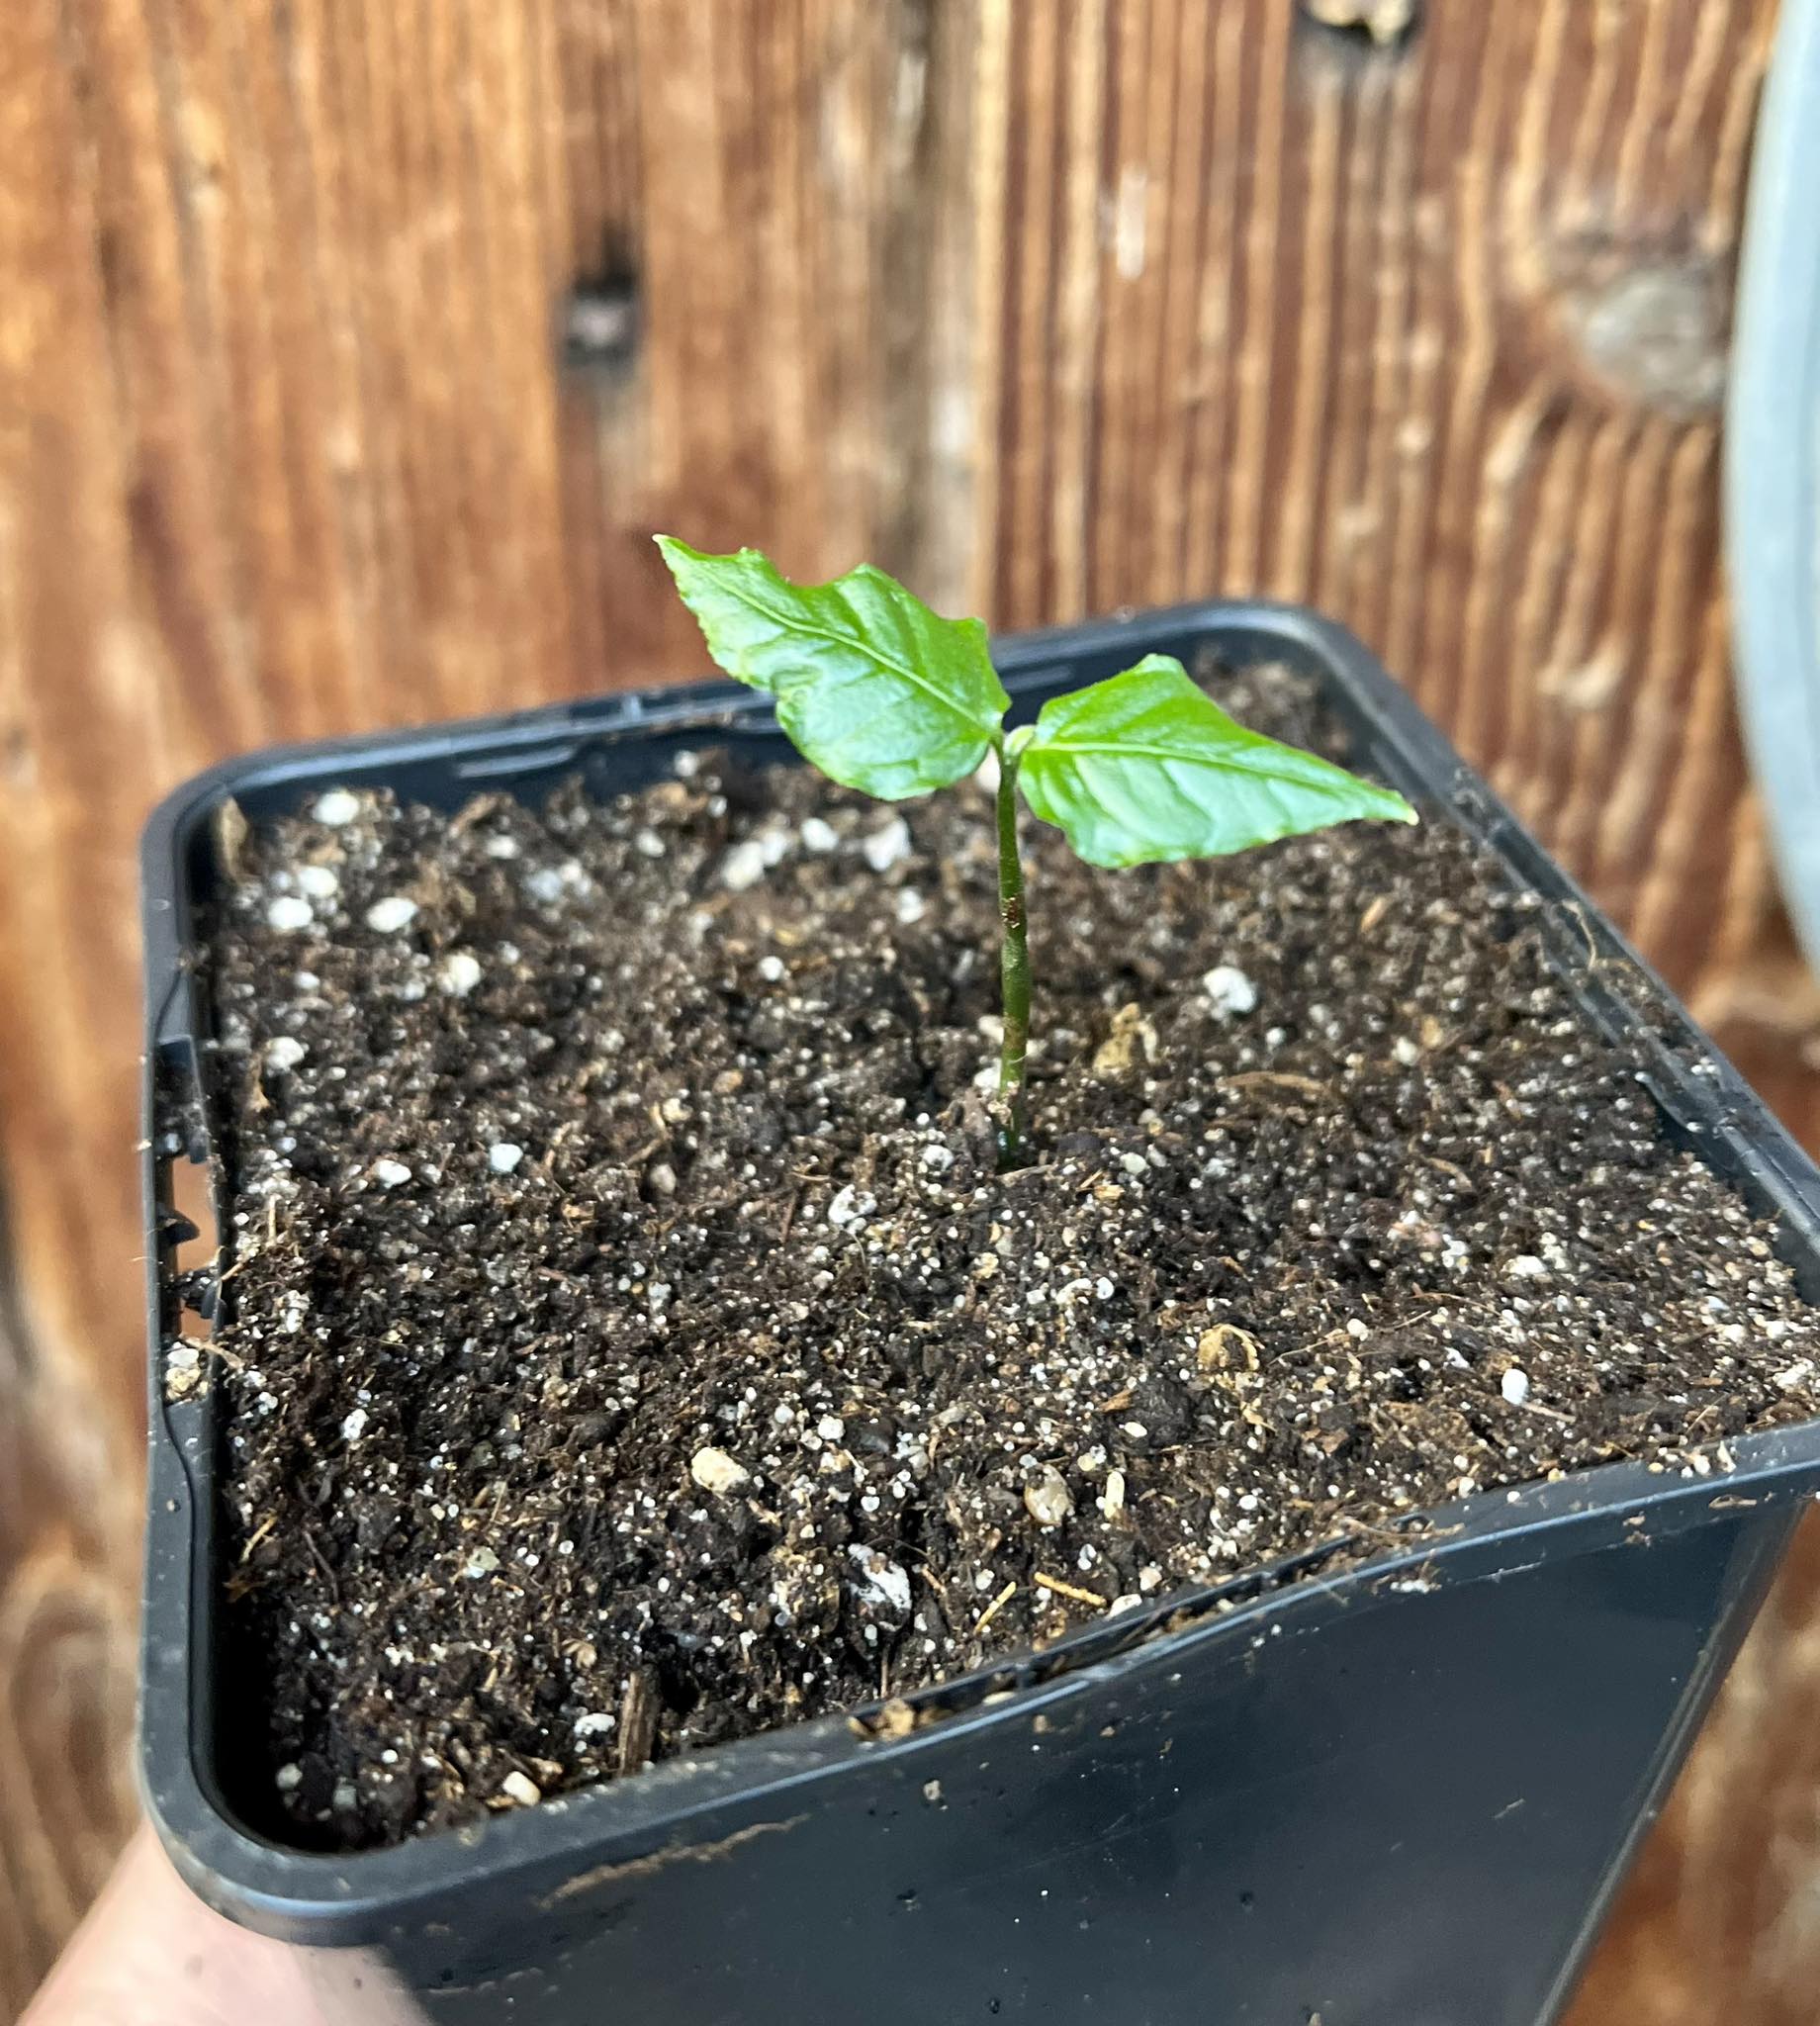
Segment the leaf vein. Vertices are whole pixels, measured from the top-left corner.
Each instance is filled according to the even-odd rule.
[[[896,660],[863,639],[800,619],[794,614],[781,612],[742,586],[734,595],[760,615],[772,621],[783,636],[806,635],[845,649],[872,662],[876,667],[906,680],[974,727],[981,723],[962,703],[923,676],[912,664]]]

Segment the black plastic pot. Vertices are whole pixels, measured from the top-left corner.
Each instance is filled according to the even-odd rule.
[[[715,686],[251,758],[202,777],[158,810],[145,836],[152,1428],[142,1718],[144,1790],[171,1855],[200,1895],[245,1925],[321,1948],[346,2018],[412,1992],[438,2021],[625,2021],[627,2026],[944,2026],[974,2019],[1307,2026],[1530,2026],[1553,2015],[1820,1475],[1820,1422],[1734,1443],[1734,1468],[1681,1477],[1623,1464],[1449,1509],[1446,1532],[1323,1575],[1320,1557],[1149,1607],[923,1699],[950,1713],[901,1739],[868,1743],[832,1719],[726,1746],[626,1781],[393,1849],[338,1858],[274,1847],[236,1818],[230,1769],[237,1701],[218,1670],[217,1425],[208,1399],[166,1405],[156,1370],[184,1293],[174,1276],[170,1137],[194,1159],[210,1158],[202,1001],[189,958],[214,869],[210,815],[229,793],[256,822],[334,783],[382,784],[447,808],[486,788],[536,797],[578,772],[604,793],[661,776],[681,749],[731,741],[760,758],[790,758],[761,696]],[[1300,610],[1221,603],[1003,642],[1000,667],[1021,710],[1153,651],[1286,661],[1317,673],[1359,736],[1360,758],[1498,848],[1514,881],[1546,896],[1557,956],[1595,1027],[1643,1037],[1664,1120],[1771,1215],[1811,1298],[1820,1299],[1820,1177],[1598,915],[1347,634]]]

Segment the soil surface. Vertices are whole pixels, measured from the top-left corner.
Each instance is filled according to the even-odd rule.
[[[1034,1164],[999,1176],[984,1096],[996,1040],[995,874],[989,800],[980,786],[886,808],[793,771],[742,776],[710,755],[689,774],[605,807],[565,791],[541,812],[486,798],[452,818],[338,789],[239,851],[209,958],[230,1207],[228,1311],[206,1368],[226,1395],[231,1631],[259,1710],[257,1785],[293,1838],[361,1847],[518,1804],[673,1754],[918,1687],[1151,1598],[1452,1499],[1621,1456],[1722,1470],[1697,1444],[1816,1412],[1820,1326],[1733,1191],[1664,1138],[1634,1060],[1593,1036],[1545,960],[1534,906],[1450,825],[1353,826],[1219,863],[1101,874],[1026,818],[1036,1007]],[[1299,682],[1268,674],[1226,682],[1225,701],[1259,728],[1328,748]]]

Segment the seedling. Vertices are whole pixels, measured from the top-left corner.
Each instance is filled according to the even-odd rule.
[[[995,756],[1003,1015],[998,1090],[1002,1161],[1017,1161],[1027,1133],[1031,976],[1017,820],[1018,788],[1037,817],[1059,827],[1082,860],[1106,868],[1219,856],[1353,818],[1416,821],[1405,798],[1308,753],[1245,729],[1216,705],[1172,657],[1151,654],[1121,674],[1045,703],[1035,724],[1004,731],[1010,700],[992,665],[981,620],[942,618],[887,574],[867,564],[817,587],[792,584],[758,550],[713,557],[660,534],[658,544],[717,665],[736,679],[774,696],[779,725],[806,759],[836,783],[890,801],[955,785]]]

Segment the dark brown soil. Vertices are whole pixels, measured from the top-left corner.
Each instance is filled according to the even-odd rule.
[[[989,806],[978,787],[886,809],[795,773],[737,779],[715,763],[615,806],[479,801],[453,819],[343,794],[248,846],[211,955],[231,1185],[230,1316],[218,1336],[228,1418],[232,1620],[267,1704],[263,1775],[297,1834],[357,1847],[519,1803],[664,1756],[926,1684],[1141,1600],[1464,1495],[1624,1455],[1709,1469],[1691,1447],[1815,1411],[1820,1330],[1735,1195],[1663,1138],[1633,1061],[1590,1033],[1545,961],[1533,911],[1444,820],[1411,831],[1359,825],[1218,864],[1101,875],[1027,823],[1038,1009],[1035,1164],[999,1177],[977,1078],[992,1059],[996,967]],[[1229,701],[1254,724],[1308,740],[1308,698],[1290,678],[1249,678]]]

